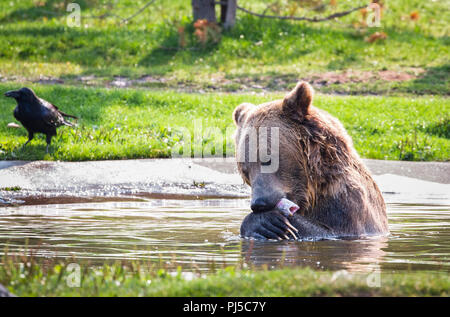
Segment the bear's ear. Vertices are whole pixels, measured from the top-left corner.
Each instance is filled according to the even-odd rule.
[[[243,103],[238,106],[237,106],[233,112],[233,119],[236,125],[236,126],[240,126],[242,122],[243,122],[250,107],[254,106],[253,104],[247,103]]]
[[[295,119],[302,120],[308,113],[309,108],[312,102],[314,91],[312,87],[306,82],[301,82],[297,83],[296,87],[292,91],[287,94],[283,100],[282,104],[282,108],[284,112]]]

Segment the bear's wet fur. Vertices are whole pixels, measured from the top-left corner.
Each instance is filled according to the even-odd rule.
[[[299,82],[294,89],[282,99],[256,106],[247,103],[239,105],[232,114],[237,128],[235,137],[239,171],[243,179],[252,189],[252,212],[244,220],[241,226],[241,236],[259,239],[319,239],[335,237],[355,237],[388,234],[388,227],[385,202],[378,187],[354,148],[352,140],[338,120],[326,112],[313,106],[312,102],[314,93],[312,88],[307,82]],[[279,166],[275,173],[262,173],[260,157],[253,163],[239,158],[248,158],[249,130],[262,127],[277,127],[279,132]],[[276,203],[284,197],[294,202],[301,208],[292,216],[284,217],[275,207]]]

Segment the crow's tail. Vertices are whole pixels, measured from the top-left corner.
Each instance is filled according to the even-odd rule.
[[[62,116],[66,117],[75,118],[73,119],[78,119],[78,117],[75,117],[77,116],[67,114],[59,110],[58,111]]]
[[[77,124],[64,120],[63,123],[64,125],[68,126],[73,127],[77,126]]]
[[[78,119],[78,117],[71,115],[67,114],[63,112],[58,109],[58,111],[63,117],[67,117],[71,118]],[[70,122],[64,119],[63,123],[64,125],[72,127],[77,126],[77,124],[75,123]]]

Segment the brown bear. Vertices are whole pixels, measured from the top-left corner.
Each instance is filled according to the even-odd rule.
[[[351,139],[340,122],[328,113],[312,105],[313,88],[307,82],[299,82],[293,90],[282,99],[256,106],[246,103],[240,105],[233,111],[233,118],[237,128],[235,136],[238,169],[244,181],[252,187],[251,204],[252,213],[246,216],[241,226],[241,237],[260,239],[317,239],[355,237],[388,234],[388,227],[385,204],[381,192],[355,150]],[[276,208],[277,204],[283,197],[298,205],[299,209],[291,216],[283,214]],[[269,157],[260,154],[263,141],[262,134],[267,140],[266,146],[267,153],[271,152]],[[275,169],[264,172],[263,168],[273,164]],[[259,135],[255,144],[251,142],[253,135]],[[273,145],[275,136],[278,141],[278,148]],[[273,158],[278,160],[275,165]],[[252,149],[251,144],[257,145]]]

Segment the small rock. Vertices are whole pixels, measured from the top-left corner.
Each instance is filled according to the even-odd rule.
[[[16,296],[10,293],[4,286],[0,284],[0,297],[16,297]]]
[[[115,77],[115,78],[111,83],[112,86],[119,87],[126,87],[130,85],[130,80],[124,77]]]
[[[0,197],[0,207],[7,206],[17,206],[24,203],[24,202],[25,201],[16,199],[10,198]]]
[[[7,124],[7,128],[20,128],[21,126],[16,123],[12,122],[11,122]]]

